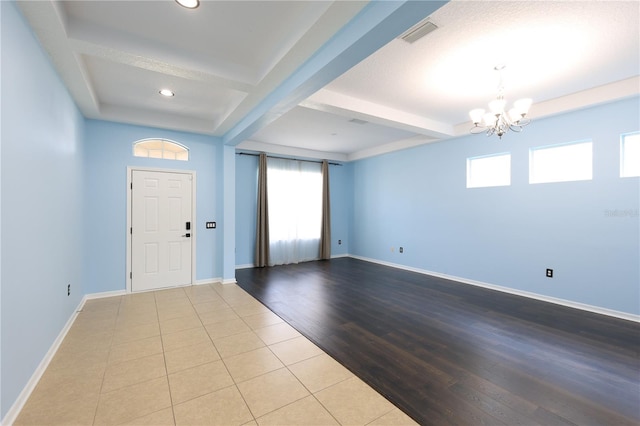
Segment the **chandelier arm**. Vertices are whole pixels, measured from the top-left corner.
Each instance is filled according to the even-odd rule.
[[[487,127],[485,126],[481,126],[475,125],[477,126],[472,127],[470,131],[471,134],[479,134],[484,132],[487,131]]]

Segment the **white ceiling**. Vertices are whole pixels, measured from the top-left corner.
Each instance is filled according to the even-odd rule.
[[[284,98],[270,102],[270,95],[301,76],[322,47],[348,39],[360,17],[385,6],[362,1],[205,1],[195,10],[184,9],[171,0],[141,1],[18,1],[85,117],[215,135],[240,148],[342,160],[350,160],[468,133],[468,110],[483,106],[495,96],[499,78],[493,67],[504,63],[505,99],[533,98],[532,119],[640,94],[640,1],[453,1],[442,6],[435,2],[420,5],[422,15],[400,22],[391,11],[359,36],[374,38],[381,48],[362,60],[347,49],[337,65],[318,69],[325,77],[308,76],[309,85],[292,87]],[[439,28],[413,44],[394,37],[427,16]],[[162,98],[157,92],[166,86],[177,94],[171,99]]]

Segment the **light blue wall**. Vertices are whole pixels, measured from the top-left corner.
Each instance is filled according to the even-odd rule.
[[[235,208],[236,216],[236,265],[241,266],[254,265],[257,202],[257,181],[258,157],[249,155],[236,155],[236,204]]]
[[[196,276],[197,280],[221,278],[223,274],[222,237],[222,226],[212,229],[205,229],[205,221],[220,222],[223,214],[223,191],[222,144],[219,139],[207,136],[88,119],[86,126],[85,151],[85,181],[86,195],[85,209],[88,220],[85,232],[87,293],[94,293],[126,289],[126,234],[127,166],[196,171],[196,176]],[[191,150],[189,162],[133,157],[132,142],[145,138],[166,138],[183,144]]]
[[[223,170],[223,221],[222,225],[223,233],[223,249],[222,253],[223,261],[223,269],[222,276],[224,284],[235,283],[235,249],[236,245],[235,240],[235,194],[235,147],[231,146],[223,146],[223,157],[224,161]]]
[[[1,339],[2,332],[1,328],[2,320],[2,279],[1,281],[2,273],[2,251],[1,247],[2,245],[0,242],[0,421],[1,423],[4,416],[5,410],[3,409],[2,390],[3,386],[2,383],[2,337]],[[0,188],[1,189],[2,183],[2,175],[1,170],[2,158],[1,154],[2,150],[2,103],[0,100]],[[2,62],[2,32],[0,26],[0,99],[3,99],[2,94],[2,68],[1,64]],[[2,202],[1,191],[0,189],[0,241],[2,241]],[[0,25],[2,24],[3,7],[0,7]]]
[[[13,2],[1,1],[2,78],[1,181],[1,264],[1,325],[1,417],[5,416],[86,292],[82,282],[83,178],[83,120],[64,86]],[[67,284],[71,284],[71,296],[67,296]]]
[[[351,214],[353,210],[353,169],[351,163],[346,163],[341,166],[329,166],[330,180],[331,210],[331,255],[336,256],[347,255],[349,252],[349,244],[351,239],[350,230],[350,224]],[[337,244],[340,239],[343,244]]]
[[[257,199],[257,179],[258,157],[249,155],[236,155],[236,172],[235,176],[236,184],[236,266],[242,266],[254,265]],[[332,256],[347,255],[349,251],[349,222],[351,218],[352,206],[352,167],[348,164],[341,166],[331,165],[329,169],[330,175],[332,246]],[[338,246],[338,240],[342,240],[342,244]]]
[[[640,111],[638,98],[535,121],[520,134],[508,134],[502,139],[473,135],[354,162],[354,199],[352,239],[349,246],[351,254],[605,308],[640,315],[640,253],[638,216],[640,187],[639,178],[619,178],[619,142],[621,133],[640,130]],[[573,141],[593,139],[593,181],[528,185],[528,153],[530,147]],[[512,184],[508,187],[466,189],[466,157],[510,151],[512,156]],[[634,212],[632,216],[612,217],[606,211],[617,210]],[[545,268],[554,268],[554,279],[545,278]],[[398,252],[399,245],[405,247],[404,255]]]

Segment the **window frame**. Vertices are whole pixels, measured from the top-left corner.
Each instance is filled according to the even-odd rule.
[[[637,174],[625,174],[625,139],[630,136],[634,136],[638,138],[638,141],[635,143],[640,143],[640,131],[636,131],[632,132],[625,133],[620,135],[620,167],[619,172],[621,178],[640,177],[640,172]]]
[[[149,158],[165,160],[184,161],[190,161],[190,151],[188,147],[176,141],[164,138],[145,138],[133,142],[132,147],[133,156],[140,158]],[[161,156],[157,157],[153,157],[150,155],[151,149],[141,146],[153,142],[162,142]],[[138,154],[137,149],[147,149],[147,155],[145,156]],[[164,147],[168,146],[166,145],[178,148],[181,148],[177,150],[168,150]],[[173,159],[164,155],[168,152],[174,153]],[[178,154],[181,154],[186,152],[186,158],[178,158]]]
[[[479,188],[502,187],[511,186],[511,152],[503,152],[473,157],[467,157],[466,162],[467,171],[466,188],[468,189],[475,188]],[[498,157],[508,157],[508,161],[509,165],[508,170],[508,180],[506,183],[492,184],[487,185],[485,184],[473,184],[472,181],[474,177],[472,171],[472,163],[477,160],[481,160],[491,158],[495,158]]]
[[[582,140],[532,147],[529,148],[529,184],[559,183],[564,182],[568,182],[593,181],[593,139],[582,139]],[[568,179],[556,180],[534,180],[536,170],[535,168],[534,153],[539,151],[556,149],[571,146],[580,145],[582,144],[589,144],[591,156],[590,159],[590,174],[588,178],[581,178],[583,177],[575,178],[573,177]]]

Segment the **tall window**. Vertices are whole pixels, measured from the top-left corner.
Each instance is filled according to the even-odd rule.
[[[636,132],[622,135],[621,140],[620,175],[622,177],[631,177],[640,176],[640,132]]]
[[[538,183],[561,182],[569,181],[592,180],[592,141],[582,142],[578,142],[533,148],[530,149],[530,170],[529,183],[533,184]]]
[[[274,158],[269,158],[267,164],[267,178],[270,264],[277,265],[318,259],[322,217],[322,181],[321,164]]]
[[[139,157],[166,159],[175,160],[188,161],[189,157],[189,152],[186,147],[178,143],[165,139],[144,139],[138,141],[133,144],[133,152],[134,156]]]
[[[498,186],[509,186],[511,175],[511,155],[508,153],[494,155],[470,158],[467,159],[467,188],[487,187]]]

